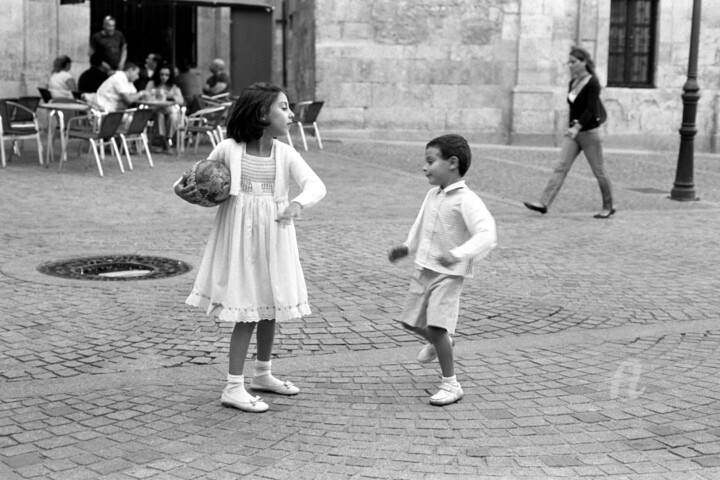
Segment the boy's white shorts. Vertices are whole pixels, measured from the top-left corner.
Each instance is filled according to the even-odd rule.
[[[425,268],[416,268],[410,282],[408,299],[401,316],[400,320],[407,325],[418,328],[429,326],[444,328],[451,334],[455,334],[459,309],[459,302],[464,276],[442,274]]]

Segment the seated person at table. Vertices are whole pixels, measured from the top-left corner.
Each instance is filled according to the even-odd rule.
[[[66,55],[61,55],[54,60],[52,73],[48,82],[48,89],[54,99],[63,98],[73,99],[72,91],[77,90],[76,82],[70,73],[72,62],[70,58]]]
[[[212,75],[207,79],[206,83],[203,87],[203,94],[210,96],[215,96],[224,93],[230,92],[230,79],[228,74],[225,70],[225,62],[221,59],[214,59],[209,68]]]
[[[200,107],[198,100],[203,94],[203,88],[202,81],[198,73],[190,70],[189,62],[185,61],[180,64],[179,73],[175,78],[175,82],[182,92],[187,108],[187,113],[190,114],[198,110]]]
[[[101,67],[101,58],[99,54],[93,53],[90,57],[90,67],[82,73],[78,79],[78,90],[85,93],[95,93],[103,82],[108,79],[108,75]]]
[[[162,141],[162,145],[163,151],[169,151],[169,144],[168,140],[173,138],[177,130],[181,114],[181,106],[185,104],[182,92],[175,82],[174,74],[174,70],[169,64],[165,64],[156,70],[152,80],[147,85],[146,90],[149,94],[149,99],[173,102],[171,105],[156,107],[155,116],[155,124],[159,135]]]
[[[137,92],[133,82],[139,77],[139,67],[131,62],[126,62],[124,70],[119,70],[102,83],[97,92],[96,102],[101,109],[108,112],[128,109],[135,103],[148,97],[148,91]]]
[[[138,91],[146,89],[147,85],[154,76],[158,68],[163,63],[161,55],[154,53],[149,53],[145,61],[144,67],[140,69],[139,78],[133,82]]]

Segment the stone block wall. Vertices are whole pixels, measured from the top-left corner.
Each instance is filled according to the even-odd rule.
[[[511,104],[510,95],[517,71],[514,57],[518,2],[495,0],[468,1],[462,0],[378,0],[363,2],[348,0],[316,0],[316,97],[326,100],[322,121],[338,131],[384,138],[425,138],[436,133],[450,131],[462,133],[477,141],[505,142],[510,123]]]
[[[87,67],[89,32],[89,6],[85,4],[69,5],[60,6],[59,1],[37,0],[3,0],[2,5],[4,18],[3,25],[0,29],[0,56],[2,63],[0,70],[0,89],[3,97],[38,96],[37,87],[46,85],[52,71],[53,60],[60,55],[68,55],[73,61],[71,72],[76,79]]]
[[[682,100],[683,86],[687,80],[693,0],[676,0],[672,2],[660,2],[658,33],[657,68],[655,79],[656,88],[640,89],[608,88],[604,89],[604,100],[608,108],[609,122],[605,128],[608,133],[608,144],[624,148],[677,150],[680,142],[679,130],[682,120],[683,107]],[[695,147],[697,151],[718,151],[718,96],[720,92],[720,9],[713,8],[712,2],[703,2],[698,64],[698,79],[701,97],[697,109]]]
[[[446,130],[466,134],[472,141],[500,143],[558,145],[566,127],[567,109],[565,98],[568,80],[567,55],[573,45],[579,44],[593,53],[601,83],[606,84],[610,21],[610,1],[603,0],[371,0],[362,2],[350,0],[315,0],[315,74],[316,78],[315,97],[326,101],[321,123],[339,134],[381,138],[424,138]],[[604,88],[603,95],[610,118],[604,128],[608,147],[677,149],[682,111],[682,86],[686,82],[692,0],[660,1],[655,89]],[[701,99],[698,106],[696,148],[701,151],[712,151],[718,147],[718,93],[720,89],[720,11],[704,1],[701,32],[699,68]]]

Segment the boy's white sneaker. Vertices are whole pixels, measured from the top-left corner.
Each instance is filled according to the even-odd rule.
[[[438,392],[430,398],[430,404],[437,406],[442,406],[451,404],[456,402],[463,398],[464,393],[459,383],[455,387],[447,383],[441,383]]]
[[[437,353],[435,348],[433,344],[429,343],[423,347],[420,351],[417,359],[419,363],[428,363],[434,361],[437,357]],[[451,343],[454,347],[454,340],[451,336]]]
[[[437,357],[437,353],[435,348],[433,344],[429,343],[423,347],[420,351],[418,355],[417,359],[419,363],[428,363],[434,361]]]

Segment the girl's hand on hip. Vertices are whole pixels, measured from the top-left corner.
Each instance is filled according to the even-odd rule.
[[[282,225],[286,225],[290,223],[294,219],[301,219],[302,205],[296,202],[291,202],[281,215],[275,220]]]

